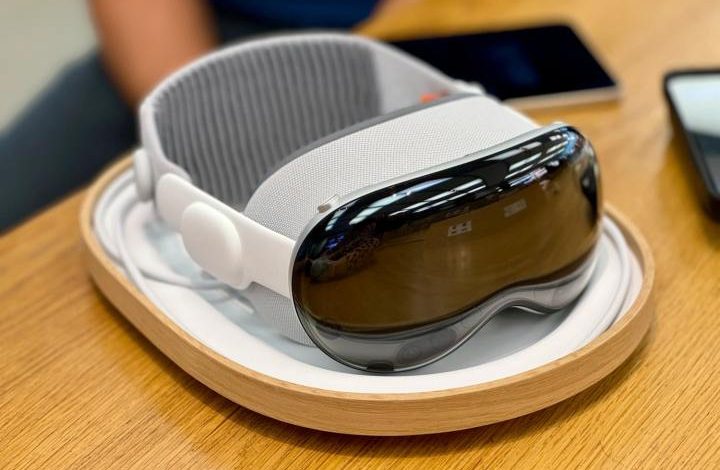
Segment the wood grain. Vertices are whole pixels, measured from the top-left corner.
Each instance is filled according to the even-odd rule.
[[[682,147],[674,141],[660,87],[661,74],[672,67],[714,65],[720,63],[720,6],[715,0],[570,1],[486,0],[455,2],[430,1],[405,7],[366,26],[366,32],[378,35],[453,32],[488,27],[501,27],[563,18],[578,26],[623,84],[624,97],[620,103],[531,113],[541,123],[561,119],[578,126],[591,137],[601,159],[606,199],[629,217],[644,233],[654,253],[657,268],[655,323],[640,349],[614,373],[581,394],[552,407],[521,418],[481,428],[438,435],[403,438],[351,437],[308,430],[269,419],[232,403],[190,377],[157,350],[96,293],[83,264],[77,220],[81,195],[72,197],[0,239],[0,465],[9,468],[123,467],[300,468],[387,467],[582,468],[718,468],[720,464],[719,348],[720,316],[720,228],[701,213],[687,175]]]

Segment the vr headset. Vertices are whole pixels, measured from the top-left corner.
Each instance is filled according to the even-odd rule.
[[[266,321],[289,339],[320,348],[330,357],[348,366],[369,371],[403,371],[423,366],[453,351],[502,309],[512,306],[548,313],[566,307],[582,292],[592,273],[602,207],[597,162],[591,145],[576,129],[560,123],[542,127],[473,86],[452,79],[416,59],[379,42],[350,35],[314,34],[269,37],[245,42],[202,58],[169,77],[146,98],[140,110],[142,148],[134,154],[136,190],[142,200],[154,200],[158,215],[180,235],[189,254],[206,272],[240,292]]]

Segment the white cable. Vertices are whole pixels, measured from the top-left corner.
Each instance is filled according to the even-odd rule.
[[[126,172],[119,177],[109,185],[98,202],[93,215],[93,225],[101,244],[110,257],[117,262],[121,261],[121,250],[124,250],[125,235],[113,229],[111,234],[106,225],[113,220],[109,213],[111,207],[121,198],[129,199],[122,206],[127,210],[118,217],[122,226],[133,207],[140,203],[134,191],[133,184],[133,172]],[[200,290],[223,289],[227,287],[224,283],[214,280],[193,280],[181,275],[170,273],[160,273],[150,268],[144,267],[137,263],[131,257],[121,264],[130,264],[141,273],[145,278],[181,287]]]
[[[123,242],[124,234],[124,223],[128,214],[138,201],[131,193],[122,193],[118,196],[120,211],[120,215],[114,222],[114,238],[117,244],[118,250],[118,254],[120,262],[125,269],[129,277],[140,290],[158,307],[167,312],[168,310],[147,283],[146,279],[133,260],[126,246]]]
[[[172,311],[156,293],[148,283],[148,279],[139,268],[133,259],[124,241],[125,233],[124,234],[125,222],[130,211],[140,202],[134,190],[121,193],[112,201],[118,205],[119,211],[119,215],[114,221],[112,234],[116,244],[117,248],[118,261],[126,271],[129,278],[142,293],[156,306],[166,314]],[[185,329],[189,330],[188,325],[176,319],[174,320]],[[173,282],[161,281],[168,284],[179,285]],[[191,287],[193,283],[188,283]]]

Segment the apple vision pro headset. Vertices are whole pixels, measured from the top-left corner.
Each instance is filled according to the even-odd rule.
[[[206,56],[169,77],[149,95],[140,108],[142,148],[134,154],[135,183],[140,200],[153,200],[159,217],[180,234],[190,257],[221,284],[240,289],[259,315],[286,337],[319,348],[338,362],[367,371],[402,371],[426,365],[453,351],[502,309],[512,306],[548,313],[569,305],[582,292],[592,273],[602,210],[597,161],[588,140],[564,123],[542,127],[469,84],[453,80],[429,66],[387,45],[352,35],[315,33],[269,37],[248,41]]]

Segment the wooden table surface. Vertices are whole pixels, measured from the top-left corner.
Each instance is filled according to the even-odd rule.
[[[687,173],[682,146],[674,140],[661,92],[661,74],[676,66],[720,65],[720,4],[717,0],[484,1],[429,2],[403,7],[365,26],[365,32],[381,36],[444,33],[562,19],[574,22],[622,83],[624,97],[619,103],[532,112],[541,123],[561,119],[580,127],[592,139],[601,159],[606,199],[625,213],[645,234],[656,257],[656,320],[638,351],[614,373],[586,391],[551,408],[518,419],[468,431],[407,438],[362,438],[317,432],[278,422],[235,405],[194,380],[155,349],[94,288],[82,264],[77,216],[83,193],[73,195],[0,239],[0,468],[112,467],[316,467],[419,467],[565,468],[572,466],[600,468],[720,468],[720,225],[710,222],[699,208]]]

